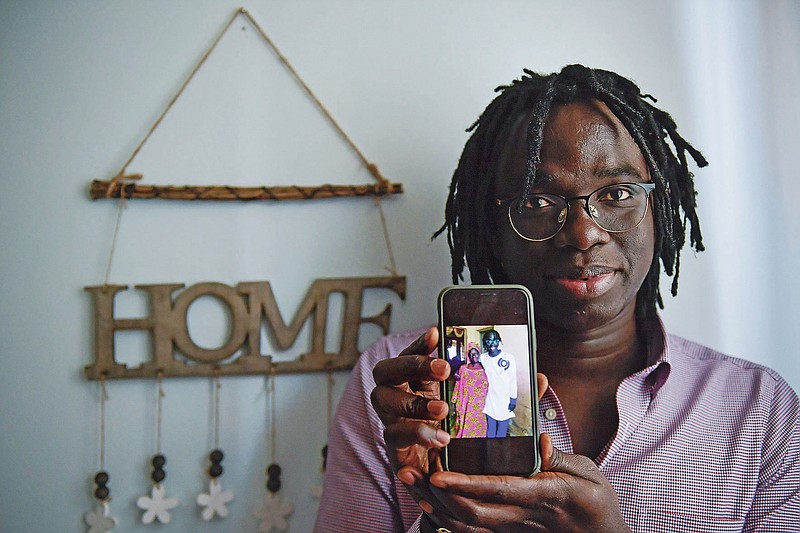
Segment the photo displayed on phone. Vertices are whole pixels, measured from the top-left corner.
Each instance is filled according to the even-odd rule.
[[[533,437],[535,430],[531,385],[529,328],[525,325],[465,325],[461,326],[446,326],[445,333],[446,358],[451,367],[451,374],[445,384],[450,408],[447,426],[452,439],[472,439],[518,437]]]

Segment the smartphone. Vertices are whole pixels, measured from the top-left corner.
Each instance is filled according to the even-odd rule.
[[[528,289],[520,285],[473,285],[447,287],[440,292],[438,299],[440,338],[438,355],[451,365],[451,376],[441,383],[441,398],[448,403],[450,411],[442,426],[451,436],[450,444],[441,451],[444,469],[469,474],[487,474],[529,476],[538,472],[541,464],[539,445],[538,402],[536,371],[536,347],[532,297]]]

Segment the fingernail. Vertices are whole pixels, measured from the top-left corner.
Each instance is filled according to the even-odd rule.
[[[398,472],[397,477],[403,484],[408,485],[414,485],[414,476],[410,472],[406,471],[401,471],[403,472]]]
[[[438,488],[446,488],[447,486],[445,481],[447,480],[441,480],[442,474],[438,473],[430,477],[430,484]]]
[[[448,363],[441,359],[434,359],[431,363],[431,369],[436,373],[440,373],[444,372],[448,365]]]
[[[429,402],[427,407],[430,415],[437,419],[445,414],[447,407],[447,403],[440,401],[434,401]]]
[[[437,442],[441,445],[444,446],[448,444],[450,440],[450,435],[446,432],[442,430],[437,430],[436,437]]]
[[[433,513],[433,509],[432,505],[427,502],[428,501],[420,500],[419,505],[421,509],[425,512],[429,514]]]

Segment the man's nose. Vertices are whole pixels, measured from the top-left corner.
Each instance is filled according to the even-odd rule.
[[[574,199],[570,203],[565,223],[561,230],[554,238],[554,243],[559,247],[564,247],[568,246],[583,250],[587,250],[596,244],[608,243],[610,237],[609,233],[599,226],[592,218],[588,212],[595,207],[589,205],[584,199]]]

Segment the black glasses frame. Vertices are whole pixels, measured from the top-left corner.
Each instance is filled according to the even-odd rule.
[[[638,186],[645,190],[647,199],[649,199],[650,194],[655,188],[655,183],[644,183],[626,182],[622,183],[604,185],[593,191],[588,195],[576,196],[568,198],[557,194],[546,194],[549,196],[560,198],[565,201],[566,208],[566,212],[557,230],[551,235],[545,238],[536,239],[523,235],[517,228],[513,221],[511,214],[511,209],[515,201],[523,198],[523,195],[518,196],[510,199],[496,199],[496,205],[501,206],[508,203],[508,219],[510,224],[519,237],[525,240],[533,242],[542,242],[550,239],[556,236],[563,228],[569,215],[570,204],[575,200],[582,200],[584,209],[596,225],[605,231],[612,233],[621,233],[633,230],[640,225],[646,216],[649,202],[645,204],[645,209],[640,220],[633,227],[622,230],[611,230],[604,227],[596,218],[596,213],[592,213],[594,206],[589,204],[589,198],[599,191],[608,187],[619,186]]]

